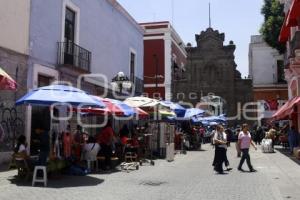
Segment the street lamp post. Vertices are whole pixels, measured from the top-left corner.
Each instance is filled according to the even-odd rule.
[[[128,89],[130,89],[132,87],[132,83],[128,77],[122,72],[118,72],[116,76],[112,79],[111,84],[114,88],[118,88],[119,89],[119,93],[122,94],[122,92],[123,88]]]
[[[161,156],[160,139],[160,133],[159,116],[159,110],[158,112],[159,107],[157,104],[156,111],[156,116],[157,132],[157,144],[158,152],[159,156]],[[159,93],[158,88],[158,58],[156,54],[154,54],[153,57],[155,64],[155,81],[156,91],[157,95]]]

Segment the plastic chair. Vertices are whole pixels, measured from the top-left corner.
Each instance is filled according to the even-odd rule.
[[[33,176],[32,185],[33,187],[35,183],[38,182],[44,183],[45,188],[47,185],[47,173],[46,166],[35,166]],[[43,173],[43,177],[42,178],[38,178],[37,176],[37,173],[40,169]]]

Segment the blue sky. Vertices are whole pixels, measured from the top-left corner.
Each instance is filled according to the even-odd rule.
[[[211,4],[211,8],[212,28],[225,33],[225,44],[228,44],[230,40],[233,40],[237,47],[235,53],[235,60],[238,66],[238,70],[242,73],[242,76],[248,76],[248,50],[251,35],[259,34],[259,29],[263,21],[263,16],[259,13],[263,4],[263,0],[210,0]],[[195,46],[195,35],[206,29],[208,26],[208,6],[209,0],[118,0],[118,1],[138,22],[161,21],[168,21],[172,22],[172,1],[174,6],[173,19],[173,25],[185,43],[190,42]]]

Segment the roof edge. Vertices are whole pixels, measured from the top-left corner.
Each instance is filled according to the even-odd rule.
[[[144,34],[145,30],[144,32],[143,26],[142,28],[139,24],[128,12],[117,0],[106,0],[106,1],[121,14],[128,19],[128,21],[134,25],[137,29],[139,31],[143,34]]]

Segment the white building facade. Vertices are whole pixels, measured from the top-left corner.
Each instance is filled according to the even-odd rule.
[[[262,113],[260,113],[262,118],[269,119],[276,111],[288,98],[287,86],[284,75],[284,70],[283,55],[280,55],[277,50],[270,47],[263,39],[262,35],[252,35],[249,47],[249,75],[253,82],[253,87],[254,101],[261,102]]]

